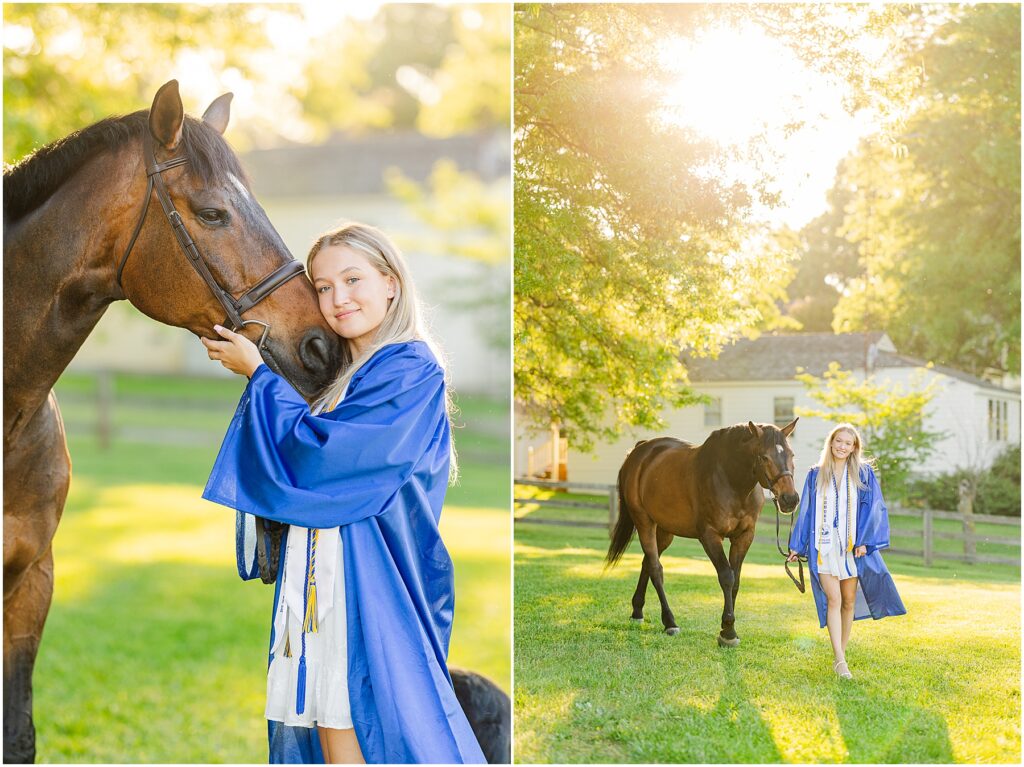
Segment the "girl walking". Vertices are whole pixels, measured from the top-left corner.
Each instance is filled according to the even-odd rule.
[[[839,677],[852,678],[845,655],[854,620],[870,617],[877,619],[888,616],[903,615],[906,611],[880,553],[889,546],[889,527],[887,511],[875,472],[863,456],[861,438],[854,426],[843,423],[834,428],[827,437],[817,465],[808,473],[801,496],[800,511],[790,541],[789,561],[795,561],[799,554],[808,558],[812,589],[821,628],[827,626],[834,656],[833,670]]]

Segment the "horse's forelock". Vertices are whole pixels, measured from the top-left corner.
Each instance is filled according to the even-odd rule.
[[[219,132],[201,120],[186,115],[183,130],[182,146],[178,150],[189,159],[189,167],[199,180],[207,184],[219,178],[225,178],[230,174],[241,180],[248,186],[249,181],[236,156]]]

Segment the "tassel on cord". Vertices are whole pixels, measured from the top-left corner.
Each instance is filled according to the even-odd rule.
[[[306,692],[306,660],[303,652],[303,656],[300,658],[297,679],[296,715],[301,715],[304,713]]]
[[[317,609],[316,588],[315,581],[311,580],[308,584],[307,589],[307,607],[302,630],[306,633],[318,633]]]
[[[315,569],[316,550],[319,530],[313,529],[311,537],[311,545],[309,565],[307,576],[306,609],[302,629],[303,633],[318,633],[317,604]]]

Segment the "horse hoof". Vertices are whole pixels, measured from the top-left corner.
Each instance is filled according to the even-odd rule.
[[[680,630],[678,627],[670,627],[665,629],[665,633],[670,636],[673,636],[679,634]]]
[[[632,623],[641,624],[645,621],[644,620],[641,616],[641,618],[631,617],[630,620]]]
[[[737,647],[740,643],[740,637],[735,637],[731,639],[728,639],[718,634],[717,640],[720,647]]]

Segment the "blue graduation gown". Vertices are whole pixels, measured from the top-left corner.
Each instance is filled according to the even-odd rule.
[[[436,528],[449,479],[450,433],[445,409],[443,372],[423,341],[386,345],[353,375],[344,400],[332,411],[314,416],[294,388],[264,365],[255,371],[239,402],[203,495],[208,500],[275,521],[311,528],[340,527],[345,554],[349,694],[354,728],[367,763],[485,763],[483,754],[454,692],[446,664],[454,607],[452,562]],[[315,730],[269,722],[271,763],[323,762]],[[256,574],[248,556],[238,566],[243,578]],[[246,518],[239,517],[239,541],[242,545]],[[281,599],[279,572],[274,605]]]
[[[874,472],[869,466],[862,466],[860,473],[861,480],[867,487],[858,489],[858,507],[854,547],[867,546],[866,556],[856,558],[858,585],[854,616],[855,620],[870,617],[875,619],[906,614],[906,610],[880,552],[889,546],[889,525],[887,511],[879,484]],[[819,467],[815,467],[808,473],[801,496],[800,510],[789,543],[791,549],[808,558],[812,589],[821,628],[826,627],[827,598],[821,587],[817,567],[818,552],[815,545],[814,522],[816,503],[816,485]]]

